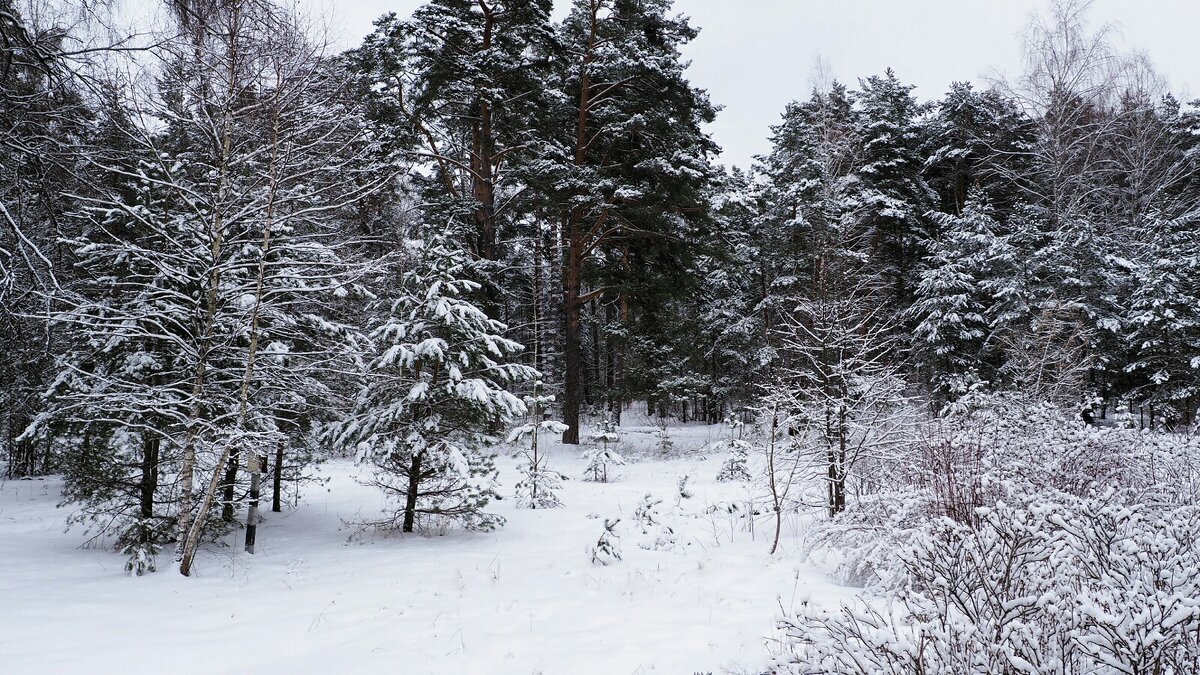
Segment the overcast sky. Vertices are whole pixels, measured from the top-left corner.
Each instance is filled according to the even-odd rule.
[[[710,133],[723,148],[723,162],[747,167],[753,155],[767,151],[768,127],[777,122],[786,102],[808,96],[816,57],[827,61],[835,78],[850,83],[891,66],[902,80],[916,85],[920,99],[938,99],[952,80],[982,81],[994,71],[1014,75],[1020,66],[1019,36],[1033,11],[1046,5],[1047,0],[675,0],[676,10],[689,16],[702,33],[686,50],[693,84],[708,90],[714,102],[724,107]],[[1119,29],[1118,48],[1145,51],[1179,95],[1200,96],[1200,42],[1195,33],[1200,24],[1200,0],[1095,0],[1091,24],[1112,23]],[[422,0],[300,0],[328,11],[341,47],[353,47],[371,28],[371,21],[388,11],[407,17]],[[568,0],[556,0],[556,13],[561,17],[568,5]]]

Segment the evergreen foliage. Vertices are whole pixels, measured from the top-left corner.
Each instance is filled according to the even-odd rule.
[[[413,532],[420,517],[446,517],[472,529],[492,529],[504,520],[484,510],[495,495],[495,467],[489,447],[495,442],[491,429],[527,412],[525,404],[509,388],[537,377],[531,368],[506,361],[522,347],[502,336],[505,328],[470,300],[480,285],[466,279],[470,264],[467,253],[438,237],[427,246],[414,245],[412,266],[403,273],[398,297],[386,303],[387,311],[369,333],[373,347],[366,380],[348,419],[332,429],[331,437],[337,444],[353,449],[358,460],[376,467],[374,483],[396,502],[395,512],[377,525]]]

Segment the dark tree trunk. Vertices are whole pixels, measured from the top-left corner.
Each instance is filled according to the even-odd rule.
[[[402,531],[408,533],[413,532],[415,523],[415,516],[418,492],[422,467],[423,451],[414,455],[409,468],[408,483],[403,520]]]
[[[143,439],[143,451],[141,473],[140,515],[144,520],[153,517],[154,497],[157,488],[160,448],[160,438],[154,435],[145,435]]]
[[[831,518],[845,510],[845,493],[847,446],[848,431],[846,425],[846,414],[843,409],[838,415],[838,426],[835,440],[837,445],[831,445],[829,452],[829,514]]]
[[[605,307],[605,319],[609,332],[605,340],[605,387],[608,400],[607,406],[610,417],[615,420],[619,420],[620,406],[619,392],[617,390],[617,355],[618,347],[611,331],[617,320],[617,313],[616,304],[609,302]]]
[[[230,458],[224,477],[224,488],[222,514],[222,520],[226,522],[232,522],[235,517],[235,508],[234,504],[235,494],[235,484],[237,476],[238,466],[238,453],[234,452]]]
[[[484,260],[495,261],[498,257],[493,159],[495,148],[492,102],[485,97],[481,97],[479,103],[479,116],[473,133],[472,164],[472,192],[476,204],[475,217],[480,236],[479,255]],[[481,52],[485,53],[492,48],[495,14],[487,5],[480,3],[484,14],[484,22]]]
[[[284,458],[284,449],[281,443],[276,451],[275,460],[273,470],[273,484],[272,507],[272,512],[281,512],[282,469]]]
[[[580,247],[577,242],[579,238],[576,227],[572,222],[564,274],[564,312],[565,316],[564,337],[564,378],[563,421],[568,427],[563,433],[562,443],[575,445],[579,444],[579,425],[582,390],[581,371],[582,364],[580,339],[582,303],[580,301]]]

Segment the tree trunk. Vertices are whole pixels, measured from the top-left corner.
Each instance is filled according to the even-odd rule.
[[[564,384],[563,421],[567,426],[562,438],[564,444],[578,445],[581,389],[580,316],[582,307],[580,290],[583,258],[585,252],[581,222],[585,214],[581,207],[575,207],[565,214],[563,235],[564,261],[563,281],[564,293]],[[591,74],[588,67],[595,57],[599,3],[592,3],[589,42],[582,59],[580,89],[577,111],[577,126],[573,162],[580,167],[587,165],[589,113],[591,102]]]
[[[588,371],[588,376],[585,381],[584,396],[584,403],[591,409],[597,405],[604,394],[603,389],[606,380],[604,370],[603,351],[600,335],[601,328],[597,309],[594,304],[590,313],[590,367]]]
[[[232,522],[235,518],[235,491],[237,475],[239,464],[238,458],[235,454],[229,461],[224,477],[222,513],[221,517],[224,522]]]
[[[580,265],[577,226],[571,222],[570,243],[564,273],[564,312],[565,316],[564,339],[564,378],[563,421],[568,427],[563,433],[562,440],[564,444],[578,445],[579,441],[579,432],[581,397],[581,358],[580,339],[581,321],[580,284]]]
[[[185,536],[180,540],[180,573],[185,576],[190,576],[192,566],[207,515],[213,504],[218,486],[230,456],[230,452],[227,448],[219,458],[200,504],[188,525]]]
[[[775,459],[775,447],[778,423],[777,407],[773,407],[772,413],[770,435],[768,440],[767,457],[767,465],[768,479],[774,514],[774,538],[768,555],[774,555],[778,548],[782,526],[782,501],[777,480],[778,480]]]
[[[422,466],[423,452],[419,452],[413,456],[409,470],[409,482],[405,505],[402,529],[403,532],[410,533],[414,531],[416,506]]]
[[[494,261],[498,258],[494,178],[493,174],[495,142],[493,128],[493,105],[485,95],[479,99],[478,118],[474,129],[472,143],[472,194],[475,201],[475,218],[480,238],[478,256],[485,260]],[[480,3],[484,16],[481,53],[486,53],[492,48],[495,14],[487,4]]]
[[[254,455],[250,460],[249,470],[251,474],[251,480],[249,496],[249,506],[246,524],[245,550],[252,555],[255,551],[256,529],[258,518],[259,495],[261,472],[262,467],[265,463],[265,456],[261,458]]]
[[[272,508],[272,512],[281,512],[282,467],[284,459],[284,449],[282,443],[277,447],[273,472],[273,485]]]
[[[614,303],[608,302],[605,307],[605,315],[606,325],[609,333],[605,338],[605,386],[607,398],[607,407],[610,419],[619,425],[620,407],[620,401],[617,389],[617,350],[616,339],[610,334],[617,319],[617,309]]]
[[[160,438],[155,435],[148,435],[143,438],[143,451],[141,475],[140,515],[144,520],[153,517],[154,497],[158,482],[158,469],[160,449]]]

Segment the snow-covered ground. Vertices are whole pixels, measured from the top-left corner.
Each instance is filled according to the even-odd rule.
[[[80,548],[82,531],[63,532],[64,511],[55,508],[60,483],[54,479],[0,483],[0,673],[120,672],[229,673],[307,673],[380,672],[414,674],[751,673],[759,672],[781,603],[834,602],[849,595],[803,561],[795,531],[786,532],[781,553],[769,558],[770,526],[762,520],[756,532],[723,511],[704,513],[708,505],[747,501],[752,491],[744,485],[714,482],[722,458],[704,447],[721,436],[721,427],[691,426],[672,430],[674,457],[655,457],[651,427],[626,429],[621,447],[631,460],[616,483],[600,484],[578,480],[585,466],[578,449],[551,444],[551,466],[572,478],[560,492],[566,508],[549,511],[517,510],[511,498],[493,504],[508,524],[491,534],[451,531],[443,536],[361,534],[346,522],[376,516],[383,502],[376,491],[355,481],[360,469],[345,461],[328,462],[319,471],[329,483],[308,487],[297,509],[266,515],[253,557],[236,545],[204,552],[191,579],[176,574],[163,554],[159,573],[136,579],[124,574],[122,557],[106,550]],[[632,513],[647,491],[664,500],[662,511],[676,522],[686,545],[675,551],[643,550],[630,518]],[[623,561],[607,567],[592,564],[587,548],[602,534],[604,518],[621,517]],[[694,496],[683,503],[687,515],[672,515],[678,479],[687,473]],[[501,482],[510,489],[517,476],[514,459],[500,458]]]

